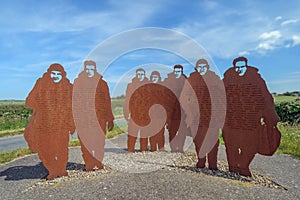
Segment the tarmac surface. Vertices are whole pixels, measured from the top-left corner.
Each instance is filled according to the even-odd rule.
[[[106,173],[101,173],[97,176],[73,178],[55,182],[47,185],[43,178],[47,176],[47,171],[38,158],[36,154],[30,155],[2,165],[0,165],[0,187],[1,199],[280,199],[291,200],[300,199],[300,160],[284,154],[277,154],[270,157],[256,155],[250,166],[251,170],[267,177],[285,189],[271,188],[266,186],[249,184],[236,180],[227,179],[222,177],[210,176],[203,173],[190,173],[175,168],[171,170],[167,167],[162,166],[158,169],[145,172],[134,170],[130,172],[117,169],[118,161],[107,163],[110,157],[121,157],[129,154],[125,151],[127,135],[123,134],[116,138],[106,142],[104,164],[113,170]],[[86,173],[82,171],[84,167],[80,149],[79,147],[69,148],[69,161],[67,169],[74,169]],[[226,161],[225,150],[224,146],[220,144],[218,159]],[[193,144],[187,150],[193,152]]]
[[[0,151],[5,152],[14,150],[19,148],[23,148],[28,146],[27,143],[24,138],[23,133],[22,135],[18,135],[5,137],[1,137],[0,140]],[[127,124],[126,120],[123,118],[119,118],[114,120],[114,123],[119,126],[122,126]],[[76,132],[72,135],[70,135],[70,139],[77,139],[77,132],[75,131]]]

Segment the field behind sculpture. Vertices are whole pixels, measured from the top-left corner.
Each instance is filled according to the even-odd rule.
[[[125,98],[121,97],[123,98],[113,98],[112,101],[112,111],[114,115],[115,118],[122,118],[123,116],[123,106]]]
[[[25,106],[25,101],[19,100],[21,101],[11,100],[3,100],[1,101],[0,102],[0,135],[2,135],[4,131],[5,132],[19,132],[26,127],[27,124],[31,115],[32,111]],[[124,98],[123,96],[115,98],[112,98],[112,108],[115,118],[119,118],[123,117],[123,108]],[[274,99],[275,103],[285,102],[289,102],[294,100],[297,97],[291,96],[275,96]]]
[[[23,130],[26,126],[29,121],[32,111],[28,108],[25,105],[25,101],[0,101],[0,135],[9,135],[9,133],[13,134],[15,132],[19,132]]]
[[[0,103],[0,131],[9,131],[18,130],[26,127],[32,112],[30,109],[25,106],[25,101],[21,100],[1,100]],[[115,98],[112,98],[112,108],[115,118],[119,118],[123,117],[123,108],[124,98],[123,96]],[[294,96],[285,96],[277,95],[279,96],[274,96],[274,99],[275,103],[287,102],[291,102],[297,98]]]
[[[14,101],[0,101],[0,137],[9,136],[20,134],[22,134],[30,118],[32,111],[25,106],[25,101]],[[284,153],[292,155],[296,157],[300,158],[300,125],[298,124],[291,125],[287,123],[280,123],[279,128],[282,133],[282,137],[281,144],[278,150],[279,153]],[[116,98],[112,98],[112,108],[115,118],[123,118],[123,109],[124,97],[122,96]],[[292,102],[297,98],[294,96],[274,96],[274,100],[276,104],[283,102]]]
[[[10,136],[18,134],[21,134],[29,121],[30,118],[33,111],[25,106],[25,101],[19,100],[21,101],[15,100],[3,100],[1,101],[0,102],[0,137],[6,136]],[[119,118],[123,117],[123,108],[124,98],[113,98],[112,101],[112,107],[115,118]]]
[[[279,96],[274,96],[274,101],[275,103],[286,102],[290,102],[296,99],[296,97],[295,96],[291,96],[277,95]]]

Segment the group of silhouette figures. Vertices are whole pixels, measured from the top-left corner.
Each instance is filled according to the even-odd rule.
[[[173,70],[164,81],[158,71],[152,71],[148,80],[144,68],[136,68],[136,75],[128,85],[123,109],[125,118],[128,123],[128,133],[127,142],[128,152],[134,152],[137,138],[139,138],[141,151],[148,151],[148,140],[150,140],[150,151],[165,150],[165,129],[167,129],[171,152],[184,152],[184,145],[187,137],[192,137],[198,157],[197,168],[204,168],[207,160],[209,169],[217,171],[217,158],[219,142],[219,132],[221,131],[225,144],[229,170],[245,176],[251,176],[249,166],[256,153],[269,156],[273,155],[280,143],[281,134],[277,128],[277,124],[280,120],[275,110],[273,99],[259,73],[257,68],[248,65],[248,60],[244,57],[239,57],[233,60],[233,66],[225,72],[223,80],[210,69],[210,65],[206,59],[201,59],[196,62],[195,69],[188,77],[183,73],[183,66],[175,65]],[[24,136],[31,150],[38,153],[39,157],[49,172],[48,179],[67,175],[66,168],[68,157],[68,147],[69,135],[77,131],[85,164],[87,170],[102,169],[106,129],[112,130],[114,126],[111,102],[108,86],[96,69],[96,63],[92,61],[85,61],[83,70],[75,80],[73,86],[66,77],[66,73],[60,64],[52,64],[42,78],[38,79],[33,89],[26,99],[26,105],[34,110],[29,123],[25,129]]]

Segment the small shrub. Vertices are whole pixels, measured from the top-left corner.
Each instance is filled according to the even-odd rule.
[[[277,103],[275,104],[275,108],[282,122],[286,122],[290,124],[299,124],[300,122],[300,101],[299,96],[297,99],[289,102],[283,102]]]
[[[25,128],[27,124],[28,123],[32,113],[32,110],[26,107],[25,104],[17,104],[9,103],[3,104],[3,102],[0,106],[0,131],[7,130],[11,130]]]

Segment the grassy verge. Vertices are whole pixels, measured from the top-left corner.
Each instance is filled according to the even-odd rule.
[[[0,150],[0,164],[8,162],[16,158],[25,156],[26,155],[32,154],[32,152],[28,149],[30,148],[21,148],[11,151],[5,152],[1,152]]]
[[[281,141],[280,145],[277,151],[277,153],[281,153],[288,154],[300,159],[300,125],[298,125],[292,126],[287,124],[281,123],[279,123],[278,127],[282,134]],[[27,148],[22,148],[20,149],[19,149],[7,152],[0,152],[0,163],[5,163],[10,161],[16,158],[33,153]],[[127,126],[123,126],[121,127],[115,126],[113,130],[107,133],[106,138],[109,139],[113,138],[127,131]],[[69,142],[69,146],[79,146],[80,144],[77,138]],[[220,144],[224,144],[221,131],[219,132]]]
[[[25,128],[18,128],[20,129],[10,130],[0,131],[0,138],[3,137],[18,135],[23,134]]]
[[[300,125],[294,125],[292,126],[287,124],[281,123],[278,126],[278,128],[281,132],[281,142],[279,147],[277,151],[277,153],[282,153],[291,155],[300,159]]]
[[[32,153],[27,146],[26,148],[21,148],[14,150],[6,152],[1,152],[0,150],[0,164],[5,163],[11,161],[16,158],[31,154],[33,154]],[[127,131],[127,126],[120,126],[122,127],[115,126],[113,130],[108,132],[107,133],[106,137],[107,139],[111,139]],[[74,139],[69,141],[69,147],[80,146],[80,143],[78,139]]]

